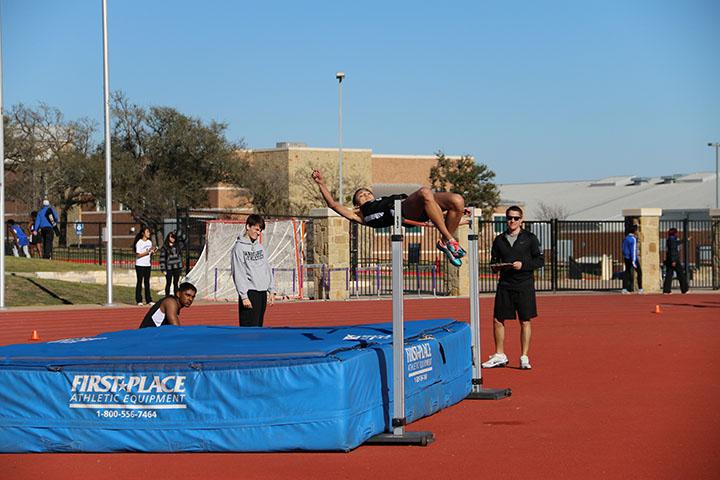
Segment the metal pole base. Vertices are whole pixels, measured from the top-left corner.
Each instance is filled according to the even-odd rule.
[[[479,388],[474,388],[472,392],[465,398],[472,400],[497,400],[509,397],[513,394],[510,388],[500,389],[486,389],[481,387]]]
[[[385,432],[374,436],[366,440],[365,444],[372,445],[407,445],[426,446],[434,441],[434,434],[431,432],[422,431],[418,432],[410,432],[406,431],[400,434],[390,433]]]

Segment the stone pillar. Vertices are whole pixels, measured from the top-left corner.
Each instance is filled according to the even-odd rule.
[[[311,209],[310,215],[313,219],[313,250],[315,263],[324,265],[324,268],[316,268],[314,272],[315,292],[318,299],[340,300],[349,298],[347,283],[349,272],[349,224],[347,220],[329,208]]]
[[[662,214],[662,209],[658,208],[640,208],[638,209],[626,209],[622,211],[627,223],[633,223],[638,225],[638,246],[640,261],[640,265],[642,272],[642,280],[643,288],[646,293],[661,293],[662,280],[659,242],[660,244],[660,228],[659,221]]]
[[[712,223],[712,281],[712,289],[720,289],[720,208],[716,208],[714,209],[709,209],[709,213]]]
[[[448,266],[449,271],[447,276],[449,285],[449,294],[453,296],[468,296],[470,292],[470,269],[467,263],[470,259],[470,255],[466,255],[463,259],[463,263],[461,267],[457,268],[451,265]],[[461,224],[455,233],[455,236],[461,246],[467,250],[469,247],[468,236],[471,232],[468,224]],[[482,220],[482,213],[480,209],[475,209],[476,221]],[[479,228],[477,228],[475,233],[479,233]],[[479,248],[481,242],[477,242]],[[481,257],[478,253],[478,259]]]

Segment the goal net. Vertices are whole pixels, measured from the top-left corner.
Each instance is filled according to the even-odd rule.
[[[237,294],[231,274],[231,252],[237,238],[245,233],[245,222],[208,221],[206,227],[206,241],[199,259],[192,270],[186,276],[185,280],[194,284],[198,288],[197,297],[210,300],[228,300],[237,301]],[[263,245],[274,273],[277,295],[298,298],[303,297],[305,244],[305,222],[297,220],[266,220],[266,227],[259,240]]]

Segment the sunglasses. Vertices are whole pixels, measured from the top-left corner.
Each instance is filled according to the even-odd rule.
[[[523,218],[520,216],[508,216],[507,219],[507,221],[519,221]]]

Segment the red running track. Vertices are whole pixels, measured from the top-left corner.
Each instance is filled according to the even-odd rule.
[[[0,454],[0,480],[49,479],[124,479],[132,478],[175,479],[345,479],[388,478],[438,479],[467,477],[509,479],[710,479],[720,477],[720,294],[708,294],[625,296],[617,295],[539,296],[540,317],[533,322],[532,372],[511,368],[484,370],[486,387],[512,387],[513,397],[497,401],[465,401],[409,426],[409,430],[432,430],[437,440],[427,447],[362,446],[349,453],[192,454]],[[136,307],[95,309],[61,308],[38,311],[9,311],[0,314],[0,344],[26,341],[34,328],[46,340],[136,327],[145,310]],[[363,301],[292,303],[273,306],[266,318],[269,325],[328,325],[390,321],[390,301]],[[468,321],[467,299],[407,300],[406,315],[409,319],[451,317]],[[236,304],[196,305],[182,315],[184,324],[235,324]],[[483,353],[491,354],[490,315],[492,299],[481,300]],[[513,366],[517,367],[518,327],[509,323],[507,349]],[[662,314],[652,313],[659,303]]]

